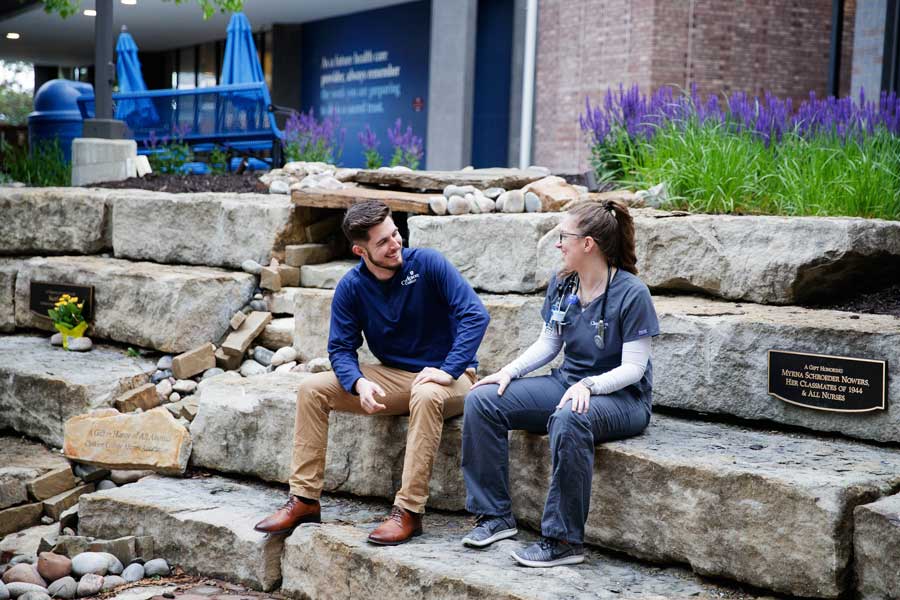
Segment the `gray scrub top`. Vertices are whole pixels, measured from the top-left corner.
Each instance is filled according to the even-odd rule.
[[[598,349],[594,342],[603,303],[603,293],[582,308],[580,301],[569,306],[562,330],[564,345],[564,360],[560,369],[556,370],[569,387],[586,377],[599,375],[621,366],[622,344],[646,337],[659,335],[658,318],[647,286],[636,276],[624,270],[617,270],[606,293],[606,324],[604,349]],[[652,377],[652,364],[649,360],[642,380],[621,390],[646,403],[648,407],[651,403]],[[545,323],[549,322],[552,310],[558,299],[557,276],[553,275],[541,313]]]

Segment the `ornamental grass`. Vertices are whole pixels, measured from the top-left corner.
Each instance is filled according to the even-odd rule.
[[[852,216],[900,220],[900,101],[895,94],[882,93],[877,102],[867,100],[863,91],[858,100],[843,98],[818,99],[813,92],[798,107],[767,92],[762,98],[736,93],[722,100],[715,96],[701,98],[695,89],[680,94],[665,86],[647,97],[635,86],[627,90],[621,85],[617,91],[609,90],[601,104],[591,105],[589,98],[579,124],[590,138],[592,164],[601,181],[613,181],[625,187],[647,188],[665,181],[669,200],[665,207],[707,213]]]

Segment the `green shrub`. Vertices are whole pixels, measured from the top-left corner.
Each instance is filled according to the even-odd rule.
[[[39,187],[52,186],[69,186],[71,182],[71,168],[65,157],[58,140],[54,138],[50,140],[42,140],[34,144],[30,153],[26,147],[15,147],[4,140],[0,142],[0,153],[4,158],[2,169],[8,179]]]

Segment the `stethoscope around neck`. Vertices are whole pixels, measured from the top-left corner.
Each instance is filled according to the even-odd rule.
[[[568,324],[565,319],[569,308],[578,302],[577,293],[580,287],[580,279],[577,273],[573,273],[565,279],[563,283],[558,285],[558,297],[547,326],[554,326],[558,335],[562,336],[562,327]],[[600,350],[604,349],[605,344],[606,316],[606,307],[612,267],[608,264],[607,277],[601,302],[600,317],[597,323],[597,330],[593,338],[595,346]]]

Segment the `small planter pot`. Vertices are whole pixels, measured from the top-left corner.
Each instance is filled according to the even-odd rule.
[[[83,336],[88,326],[88,322],[84,321],[72,328],[70,328],[58,323],[54,323],[54,327],[60,332],[62,336],[63,348],[68,350],[69,338],[78,338]]]

